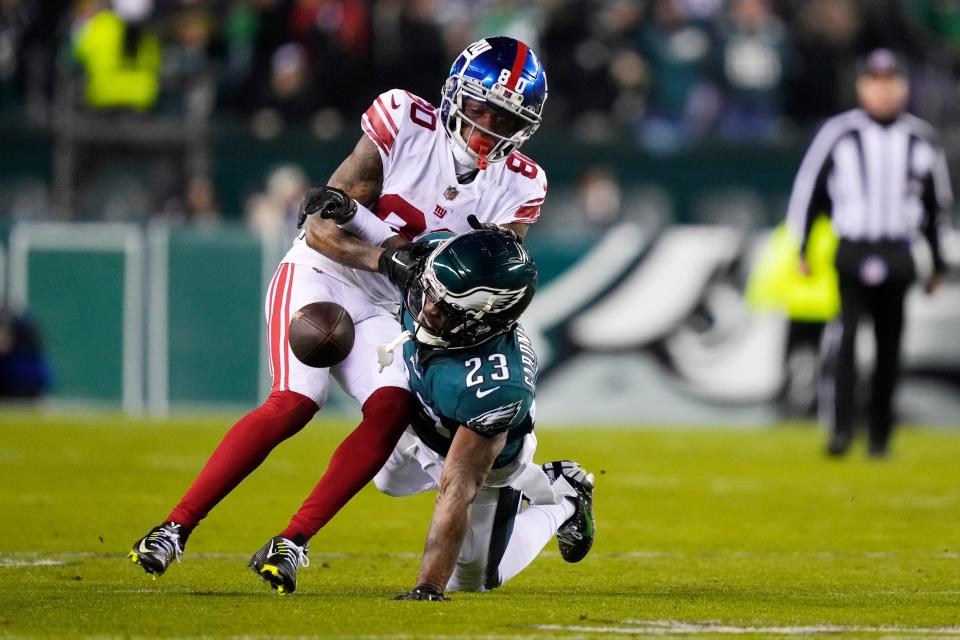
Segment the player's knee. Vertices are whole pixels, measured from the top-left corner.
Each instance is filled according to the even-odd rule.
[[[376,475],[373,480],[375,486],[380,492],[392,497],[398,497],[398,495],[391,490],[391,486],[388,475],[382,473],[382,471]]]
[[[447,586],[447,591],[470,592],[480,592],[486,590],[485,583],[485,563],[478,560],[465,563],[459,562]]]
[[[413,417],[415,405],[412,394],[406,389],[399,387],[381,387],[372,392],[362,404],[362,411],[364,416],[377,415],[391,418],[390,422],[405,428]]]
[[[295,433],[304,427],[316,413],[319,409],[316,403],[308,397],[292,391],[274,391],[268,397],[264,403],[253,412],[263,418],[274,422],[276,427],[289,434]]]
[[[391,497],[405,497],[415,494],[409,488],[401,484],[395,482],[387,475],[382,476],[378,474],[374,479],[374,484],[381,493]]]
[[[301,413],[313,415],[320,409],[317,403],[309,397],[305,395],[294,391],[286,390],[281,391],[277,390],[271,392],[260,408],[261,412],[277,415],[294,411]]]

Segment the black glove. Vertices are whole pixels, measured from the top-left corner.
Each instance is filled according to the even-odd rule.
[[[379,257],[378,266],[378,271],[387,276],[390,281],[402,291],[406,290],[422,272],[425,259],[432,251],[430,245],[425,242],[417,242],[398,248],[385,250]]]
[[[338,224],[343,224],[355,217],[357,206],[353,199],[343,191],[334,187],[324,186],[316,188],[310,188],[306,193],[299,212],[297,228],[302,228],[308,216],[319,212],[323,219],[332,219]]]
[[[451,601],[452,599],[445,597],[442,592],[430,586],[418,586],[409,592],[400,594],[392,598],[395,600],[428,601]]]
[[[475,230],[485,230],[501,232],[507,235],[512,239],[522,244],[522,238],[511,229],[503,227],[494,223],[481,223],[475,214],[471,214],[467,216],[467,220],[470,227]]]

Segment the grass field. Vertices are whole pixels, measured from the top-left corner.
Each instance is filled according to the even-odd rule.
[[[754,431],[715,429],[540,429],[540,460],[573,456],[597,473],[596,513],[599,531],[594,551],[579,565],[564,564],[553,542],[528,570],[494,593],[456,595],[451,603],[393,602],[391,596],[412,586],[432,505],[432,495],[396,500],[367,487],[312,543],[310,568],[301,571],[298,593],[280,598],[245,568],[249,555],[283,526],[313,484],[348,425],[318,421],[284,445],[193,534],[182,562],[155,582],[123,558],[131,543],[162,518],[183,492],[230,422],[230,418],[154,422],[107,418],[56,418],[6,411],[0,419],[0,636],[369,637],[591,637],[599,633],[669,637],[776,637],[810,635],[881,638],[960,638],[960,430],[903,430],[888,461],[868,461],[859,449],[845,461],[829,461],[820,454],[821,434],[805,427],[780,427]]]

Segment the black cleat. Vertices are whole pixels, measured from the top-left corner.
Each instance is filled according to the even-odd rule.
[[[307,557],[308,545],[301,547],[283,536],[275,536],[253,555],[249,563],[250,568],[264,580],[270,583],[271,587],[281,594],[292,593],[296,590],[297,578],[297,572],[300,566],[309,567],[309,561]]]
[[[543,469],[552,482],[562,476],[577,492],[575,513],[562,524],[557,533],[559,549],[564,560],[571,563],[576,563],[583,559],[591,549],[595,536],[595,522],[593,516],[593,506],[594,476],[575,462],[566,460],[544,463]]]
[[[181,535],[181,526],[173,522],[168,522],[155,527],[149,531],[147,535],[135,542],[127,557],[134,563],[142,567],[146,573],[155,577],[163,574],[174,560],[179,560],[183,552],[184,541]]]
[[[871,441],[868,445],[867,452],[869,457],[876,459],[881,459],[889,456],[889,447],[887,442],[877,442]]]
[[[845,455],[848,451],[852,443],[853,438],[850,435],[838,433],[834,433],[831,437],[826,447],[826,455],[833,457],[840,457]]]

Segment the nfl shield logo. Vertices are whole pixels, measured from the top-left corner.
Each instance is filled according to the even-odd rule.
[[[444,193],[444,197],[448,200],[454,200],[458,196],[458,192],[457,188],[453,186],[449,186]]]

